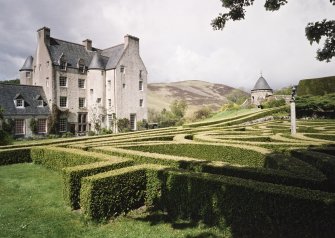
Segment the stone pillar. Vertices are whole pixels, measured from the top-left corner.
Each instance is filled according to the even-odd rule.
[[[296,86],[293,86],[292,89],[292,96],[290,101],[291,121],[291,135],[295,135],[296,133],[296,108],[295,104],[296,88],[297,90]]]
[[[293,100],[290,101],[291,117],[291,135],[297,134],[296,133],[296,112],[295,101]]]

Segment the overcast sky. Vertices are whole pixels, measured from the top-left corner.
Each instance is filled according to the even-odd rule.
[[[210,25],[211,20],[224,10],[219,0],[110,0],[0,0],[0,80],[17,78],[19,69],[28,55],[34,55],[37,36],[36,30],[44,26],[51,28],[51,37],[78,43],[87,38],[92,39],[94,47],[103,49],[123,42],[123,36],[129,34],[139,37],[141,55],[149,73],[149,82],[168,82],[186,80],[202,80],[240,88],[251,89],[259,77],[261,71],[271,87],[275,89],[298,83],[300,79],[335,75],[335,58],[331,63],[320,62],[315,59],[317,45],[311,46],[305,36],[304,30],[307,23],[324,19],[335,19],[335,7],[330,4],[329,0],[292,0],[278,12],[266,12],[263,6],[265,0],[256,0],[254,6],[247,8],[246,19],[242,21],[230,22],[223,31],[213,31]]]

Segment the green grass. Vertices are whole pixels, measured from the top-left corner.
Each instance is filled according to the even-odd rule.
[[[164,213],[150,213],[141,210],[137,210],[104,224],[97,224],[86,221],[81,213],[77,211],[71,211],[69,207],[66,207],[62,198],[61,175],[55,172],[33,164],[15,164],[17,165],[0,166],[0,237],[4,238],[25,237],[106,237],[123,237],[127,238],[154,237],[230,237],[229,229],[223,231],[213,227],[209,228],[201,224],[195,224],[184,221],[169,221]]]

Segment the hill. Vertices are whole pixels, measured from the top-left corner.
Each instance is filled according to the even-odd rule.
[[[211,107],[214,110],[218,110],[223,104],[231,102],[238,102],[243,103],[244,100],[249,97],[249,94],[241,90],[222,84],[217,84],[201,81],[192,80],[190,81],[186,81],[167,83],[154,83],[148,84],[148,108],[151,108],[160,111],[164,108],[169,109],[169,106],[173,100],[178,99],[178,100],[185,99],[188,105],[188,110],[187,115],[191,115],[193,112],[202,107],[207,106]]]
[[[329,77],[317,78],[300,80],[298,85],[297,92],[299,96],[307,95],[320,96],[331,93],[335,93],[335,76],[331,76]]]

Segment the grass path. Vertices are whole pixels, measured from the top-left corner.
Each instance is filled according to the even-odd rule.
[[[230,237],[229,231],[220,231],[214,227],[210,228],[197,224],[191,224],[184,221],[169,221],[163,213],[149,214],[144,211],[134,211],[126,216],[122,216],[106,224],[96,224],[86,221],[80,213],[71,211],[68,207],[66,207],[62,198],[62,183],[60,174],[55,172],[33,164],[15,164],[17,165],[3,166],[0,167],[0,237],[4,238],[25,237],[60,237],[64,238],[71,237],[116,237],[120,238],[163,237],[183,237],[187,238],[206,237]]]

